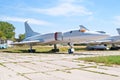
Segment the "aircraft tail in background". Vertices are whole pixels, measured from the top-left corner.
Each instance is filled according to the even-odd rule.
[[[26,38],[29,37],[39,34],[39,33],[33,31],[27,22],[27,21],[24,23],[25,27],[25,36]]]
[[[120,28],[115,29],[117,30],[119,35],[120,35]]]

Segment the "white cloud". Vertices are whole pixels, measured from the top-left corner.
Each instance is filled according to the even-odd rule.
[[[5,16],[1,16],[0,19],[0,20],[4,21],[8,21],[19,22],[23,22],[27,21],[32,24],[41,25],[48,25],[53,24],[45,21],[44,21],[32,18],[26,18],[14,17]]]
[[[76,0],[67,0],[61,3],[56,6],[49,8],[45,9],[37,8],[32,8],[28,9],[28,10],[40,13],[54,16],[71,16],[75,15],[80,16],[88,15],[92,15],[92,12],[91,11],[87,11],[89,10],[83,6],[75,4],[72,3]]]

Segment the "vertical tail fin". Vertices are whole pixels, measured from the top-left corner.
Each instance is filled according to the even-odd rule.
[[[25,36],[26,38],[29,37],[39,34],[39,33],[33,31],[29,25],[28,25],[27,21],[23,24],[25,24]]]
[[[115,29],[117,30],[119,35],[120,35],[120,28]]]

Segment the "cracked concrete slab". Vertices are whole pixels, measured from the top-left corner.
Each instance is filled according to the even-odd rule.
[[[0,80],[28,80],[28,79],[21,75],[13,71],[6,67],[2,66],[0,66]]]
[[[120,55],[119,51],[92,51],[88,52],[84,51],[86,52],[71,54],[51,54],[41,53],[37,54],[21,53],[0,53],[0,80],[120,80],[120,66],[117,65],[117,66],[110,67],[97,64],[93,62],[91,63],[83,61],[79,61],[75,59],[81,57],[83,57],[103,56],[104,55]]]

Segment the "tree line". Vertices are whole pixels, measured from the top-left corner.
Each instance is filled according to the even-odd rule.
[[[24,39],[25,35],[24,34],[20,34],[19,37],[19,39],[16,39],[15,36],[15,27],[10,23],[2,21],[0,21],[0,40],[11,40],[16,41],[16,40],[20,41]]]

